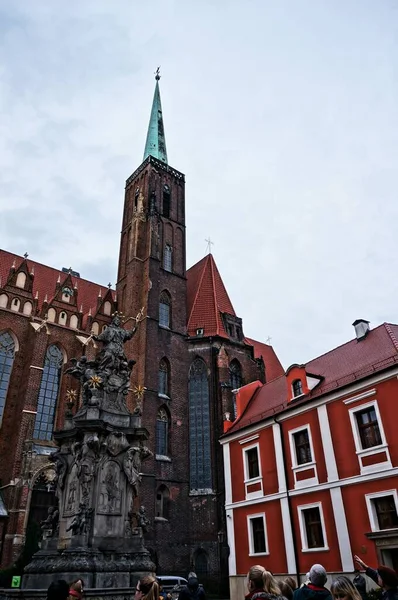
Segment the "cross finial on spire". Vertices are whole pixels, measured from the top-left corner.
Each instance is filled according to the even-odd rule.
[[[272,339],[269,335],[267,339],[266,338],[266,342],[269,346],[270,344]]]
[[[214,242],[212,242],[210,236],[209,237],[209,238],[204,240],[207,242],[206,251],[207,254],[211,254],[211,246],[214,245]]]
[[[111,289],[112,285],[109,281],[108,286],[108,288]]]
[[[27,254],[29,253],[25,252],[24,257],[26,259],[27,259],[29,255]]]
[[[157,68],[155,72],[155,77],[156,81],[159,81],[161,77],[160,74],[160,66],[158,67]]]

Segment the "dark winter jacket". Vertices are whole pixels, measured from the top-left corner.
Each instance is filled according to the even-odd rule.
[[[385,590],[383,591],[382,596],[382,600],[398,600],[398,588],[390,588],[392,589]],[[378,571],[369,567],[366,570],[366,575],[370,577],[374,582],[378,584]]]
[[[362,600],[367,600],[367,597],[366,580],[362,575],[358,574],[354,577],[353,582],[357,590],[361,596]]]
[[[178,600],[206,600],[205,592],[203,586],[199,585],[198,579],[196,577],[192,577],[188,579],[187,586],[184,586],[179,593]]]
[[[268,593],[263,590],[257,590],[259,589],[255,590],[254,590],[245,596],[245,600],[287,600],[284,596],[272,594],[273,593]]]
[[[319,587],[310,583],[306,584],[294,591],[293,600],[333,600],[330,592],[327,588],[323,587]]]

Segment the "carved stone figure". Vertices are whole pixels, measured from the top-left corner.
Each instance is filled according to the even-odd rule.
[[[50,461],[54,462],[55,466],[56,474],[54,479],[54,483],[56,487],[56,495],[60,503],[62,496],[62,491],[65,486],[65,479],[67,471],[68,464],[66,456],[59,451],[57,451],[49,456]]]
[[[97,466],[100,450],[100,441],[97,434],[88,434],[80,448],[76,448],[76,451],[77,476],[79,480],[83,502],[88,503],[91,489],[91,485]]]
[[[59,519],[59,511],[53,506],[49,506],[47,516],[40,524],[43,535],[46,535],[46,537],[52,537],[58,531]]]
[[[130,330],[125,330],[121,325],[121,318],[116,314],[113,318],[111,323],[101,334],[92,336],[94,340],[102,342],[104,347],[99,354],[98,358],[99,364],[99,368],[110,374],[114,370],[118,371],[122,362],[128,362],[124,352],[123,346],[125,342],[131,339],[137,331],[137,325]]]
[[[65,531],[72,531],[72,535],[80,535],[88,533],[90,529],[93,510],[92,508],[88,508],[84,502],[81,502],[79,506],[79,510],[77,514],[72,521],[70,525]]]
[[[129,446],[127,439],[124,433],[120,432],[113,432],[108,435],[106,442],[106,448],[111,456],[116,456],[119,454]]]
[[[120,487],[120,464],[112,460],[103,467],[102,477],[101,481],[99,503],[98,512],[101,514],[121,514],[121,503],[122,493]]]
[[[133,498],[138,497],[139,485],[141,481],[141,461],[153,454],[146,446],[132,446],[127,451],[124,457],[123,464],[123,468],[129,483],[132,487],[133,493]]]
[[[150,525],[150,522],[146,515],[146,511],[144,506],[142,504],[139,509],[136,515],[137,523],[138,527],[141,527],[144,533],[146,533],[147,532]]]
[[[82,389],[82,401],[84,407],[89,404],[93,393],[93,389],[95,389],[95,378],[97,375],[97,365],[96,361],[88,361],[87,356],[82,356],[79,360],[75,359],[71,359],[72,367],[66,370],[64,374],[69,374],[80,381]]]

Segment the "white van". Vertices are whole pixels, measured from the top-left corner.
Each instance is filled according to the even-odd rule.
[[[179,592],[181,587],[186,586],[188,582],[185,578],[178,576],[155,575],[160,584],[162,585],[163,591],[168,592]]]

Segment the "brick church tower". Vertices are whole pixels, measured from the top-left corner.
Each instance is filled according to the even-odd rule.
[[[159,75],[156,75],[156,84],[143,162],[126,182],[117,288],[118,307],[126,316],[135,316],[143,306],[145,317],[126,351],[137,361],[133,371],[132,389],[145,387],[143,402],[143,422],[150,432],[153,455],[152,462],[147,461],[142,487],[143,499],[147,512],[153,522],[147,545],[152,547],[154,561],[162,571],[184,572],[189,564],[190,533],[188,500],[189,488],[188,478],[189,464],[187,433],[188,427],[187,398],[188,359],[186,329],[185,199],[185,179],[183,174],[168,165],[159,86]]]

